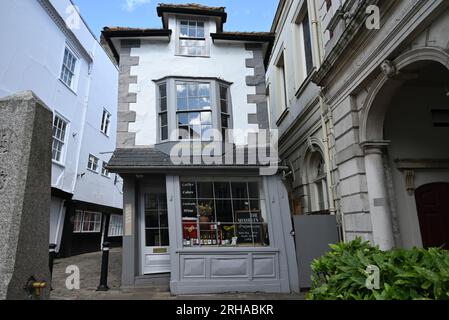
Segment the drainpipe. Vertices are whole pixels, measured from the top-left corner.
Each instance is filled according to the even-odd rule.
[[[82,144],[84,137],[84,133],[86,122],[87,112],[89,100],[90,91],[92,79],[93,66],[93,62],[95,55],[96,49],[96,45],[94,45],[92,55],[92,62],[89,63],[88,68],[88,76],[86,88],[86,93],[84,98],[82,116],[82,120],[80,132],[78,133],[80,136],[80,141],[77,148],[77,156],[75,170],[75,178],[72,184],[72,194],[76,193],[75,192],[76,184],[78,179],[78,175],[79,169]]]
[[[323,50],[321,50],[320,39],[321,39],[319,29],[319,21],[317,15],[317,9],[315,0],[309,0],[308,4],[310,9],[309,12],[313,36],[312,39],[313,39],[313,43],[315,50],[312,51],[315,52],[315,62],[317,66],[320,66],[322,62],[322,54]]]
[[[321,87],[319,98],[319,102],[321,110],[321,123],[323,130],[324,155],[324,159],[326,164],[326,175],[328,190],[329,210],[332,215],[337,215],[337,222],[339,217],[343,231],[342,233],[339,227],[340,239],[346,242],[344,231],[345,229],[344,216],[337,212],[336,207],[336,203],[334,193],[334,180],[331,172],[331,168],[332,164],[330,156],[330,150],[329,137],[332,130],[328,126],[327,120],[329,122],[329,126],[332,126],[332,122],[330,118],[326,119],[327,110],[323,92]]]

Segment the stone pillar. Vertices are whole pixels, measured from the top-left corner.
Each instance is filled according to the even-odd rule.
[[[0,100],[0,299],[9,299],[18,300],[34,298],[48,299],[50,282],[49,261],[49,221],[51,197],[51,155],[52,133],[52,112],[31,92],[26,92]],[[31,295],[24,288],[31,279],[40,282],[46,282],[47,286],[41,293],[40,297]]]
[[[122,281],[121,286],[124,288],[135,287],[135,278],[138,267],[137,263],[139,255],[137,251],[139,247],[137,243],[138,239],[136,232],[137,224],[137,211],[136,213],[138,197],[138,190],[136,187],[136,179],[132,176],[124,176],[123,179],[124,183],[123,192],[124,192],[123,199],[123,228],[124,232],[123,236],[122,267]]]
[[[363,144],[365,155],[365,165],[368,188],[369,203],[373,230],[373,236],[375,244],[379,246],[382,250],[387,250],[391,249],[395,246],[393,232],[391,215],[389,206],[388,193],[383,162],[383,150],[388,144],[388,142],[382,141],[381,142],[367,143]]]

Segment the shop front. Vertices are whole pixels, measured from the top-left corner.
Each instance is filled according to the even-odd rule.
[[[298,290],[298,273],[287,192],[280,178],[276,176],[258,176],[258,170],[242,172],[203,172],[185,170],[184,172],[171,173],[167,171],[166,176],[149,174],[125,177],[125,230],[123,276],[124,286],[136,286],[148,279],[163,278],[170,274],[170,286],[172,294],[239,292],[293,292]]]

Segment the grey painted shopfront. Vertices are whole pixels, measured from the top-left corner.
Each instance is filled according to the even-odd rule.
[[[125,185],[125,224],[123,274],[122,287],[132,287],[166,277],[170,273],[170,285],[172,294],[239,292],[298,292],[298,276],[294,240],[289,230],[293,229],[289,209],[288,196],[280,176],[258,176],[259,171],[254,169],[238,170],[186,170],[182,171],[178,170],[165,175],[148,173],[142,174],[123,174]],[[209,213],[209,222],[200,222],[205,212]]]

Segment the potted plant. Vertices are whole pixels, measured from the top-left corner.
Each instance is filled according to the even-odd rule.
[[[209,226],[206,224],[211,222],[212,212],[213,214],[213,208],[208,204],[204,204],[202,203],[198,205],[199,221],[202,225],[201,224],[201,229],[206,230]]]

